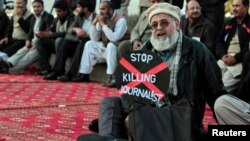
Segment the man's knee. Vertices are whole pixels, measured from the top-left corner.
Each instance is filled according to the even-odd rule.
[[[107,49],[110,50],[117,50],[117,47],[114,43],[110,42],[107,44]]]
[[[128,40],[124,40],[126,41],[123,41],[119,44],[118,49],[118,56],[121,57],[125,54],[127,54],[127,53],[132,51],[131,42]]]
[[[214,108],[215,113],[220,113],[226,110],[228,105],[227,103],[229,103],[232,101],[229,99],[232,99],[232,97],[228,95],[223,95],[221,96],[215,101]]]
[[[84,52],[85,50],[88,51],[90,50],[93,49],[93,47],[95,43],[96,42],[89,40],[91,41],[87,41],[84,46]]]
[[[101,103],[101,107],[106,106],[104,105],[117,106],[121,104],[121,102],[120,97],[107,97],[103,99]]]

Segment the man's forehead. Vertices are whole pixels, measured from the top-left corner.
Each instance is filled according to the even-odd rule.
[[[173,18],[169,15],[164,13],[159,13],[161,14],[157,14],[153,16],[152,17],[150,22],[152,23],[153,22],[161,21],[166,20],[170,20]]]
[[[107,8],[108,6],[109,5],[105,2],[103,2],[100,4],[100,8]]]
[[[193,0],[194,1],[190,1],[187,5],[188,7],[195,6],[200,6],[198,2]]]

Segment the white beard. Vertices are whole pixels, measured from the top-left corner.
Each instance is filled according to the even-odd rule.
[[[157,50],[158,51],[163,51],[170,50],[174,48],[176,43],[177,43],[179,35],[179,33],[175,30],[173,33],[173,34],[170,38],[166,36],[162,37],[157,37],[159,38],[151,36],[150,39],[150,41],[153,46],[153,48]]]

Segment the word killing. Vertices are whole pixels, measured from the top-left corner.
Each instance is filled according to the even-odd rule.
[[[153,75],[145,73],[123,73],[122,76],[123,80],[122,78],[123,82],[129,82],[133,81],[138,82],[146,82],[155,83],[156,81],[156,75]]]

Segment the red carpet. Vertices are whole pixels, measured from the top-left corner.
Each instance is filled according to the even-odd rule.
[[[99,83],[61,83],[57,81],[44,81],[41,77],[27,74],[19,75],[10,75],[0,74],[0,141],[49,141],[75,141],[76,137],[84,133],[91,133],[88,129],[88,125],[91,120],[98,117],[98,107],[100,102],[104,97],[114,95],[119,95],[116,89],[112,89],[104,87]],[[205,128],[209,124],[214,124],[215,122],[208,107],[205,114],[204,122]]]

